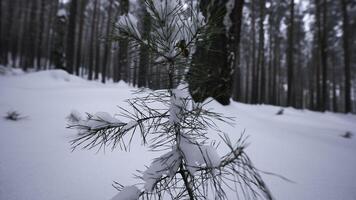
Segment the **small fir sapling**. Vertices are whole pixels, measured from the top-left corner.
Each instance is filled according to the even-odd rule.
[[[154,59],[153,65],[166,69],[169,87],[163,90],[147,91],[127,101],[131,108],[127,109],[122,107],[119,115],[120,119],[105,112],[99,112],[95,114],[88,114],[85,119],[78,112],[74,111],[68,116],[69,128],[78,129],[79,134],[72,142],[73,149],[80,146],[88,149],[109,147],[113,149],[118,148],[125,150],[129,148],[134,134],[139,133],[143,143],[148,146],[151,150],[162,151],[162,155],[152,161],[148,168],[139,175],[141,181],[138,185],[124,186],[117,182],[112,185],[120,191],[112,200],[161,199],[227,199],[231,193],[236,193],[232,198],[261,199],[272,199],[271,194],[258,172],[253,165],[244,150],[244,138],[242,137],[235,143],[217,127],[216,121],[229,122],[231,119],[205,108],[209,102],[195,103],[189,94],[184,78],[190,64],[191,56],[189,52],[193,52],[196,41],[211,37],[215,30],[209,30],[207,24],[199,11],[197,2],[187,5],[177,0],[145,0],[145,6],[151,18],[152,24],[149,40],[142,39],[135,16],[131,15],[122,16],[116,28],[120,34],[113,38],[118,40],[125,39],[130,41],[131,45],[146,45]],[[228,146],[229,152],[220,157],[208,135],[208,131],[213,131],[220,135],[221,141]]]
[[[22,116],[19,112],[15,111],[8,111],[4,117],[6,120],[15,121],[16,121],[26,118],[26,116]]]
[[[283,115],[284,113],[284,109],[282,108],[275,114],[278,115]]]
[[[341,136],[345,138],[347,139],[350,139],[353,135],[351,132],[347,131],[346,133]]]

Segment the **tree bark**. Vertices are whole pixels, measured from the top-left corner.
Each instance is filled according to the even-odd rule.
[[[118,67],[117,65],[118,71],[118,81],[122,79],[123,80],[126,82],[128,81],[128,41],[123,39],[119,41],[118,62]],[[127,15],[129,10],[129,1],[127,0],[121,0],[120,3],[120,15]]]
[[[43,68],[43,66],[41,60],[43,56],[42,53],[44,48],[43,44],[43,40],[44,24],[44,16],[45,12],[46,0],[41,0],[40,14],[39,23],[38,29],[39,27],[38,36],[38,46],[36,54],[37,58],[36,59],[36,65],[38,70]]]
[[[347,8],[348,4],[348,0],[341,0],[342,13],[343,17],[343,40],[344,60],[344,74],[345,78],[344,80],[345,94],[344,109],[345,113],[351,112],[352,111],[351,90],[351,73],[350,62],[349,35],[349,28],[348,21],[349,23]]]
[[[146,46],[142,45],[143,46],[140,46],[139,64],[138,77],[138,87],[146,87],[148,79],[147,74],[148,69],[150,68],[149,63],[150,56],[149,54],[149,50]],[[140,28],[142,32],[142,37],[143,39],[148,41],[149,39],[150,29],[151,24],[149,15],[145,7],[145,1],[141,0],[141,12],[140,10],[142,24],[141,24]]]
[[[233,76],[234,76],[233,83],[233,90],[232,92],[233,96],[233,100],[238,101],[242,101],[242,97],[241,96],[242,94],[241,89],[242,91],[241,80],[240,58],[240,39],[242,22],[243,18],[243,14],[244,0],[235,0],[234,7],[229,17],[230,17],[232,24],[230,28],[229,38],[230,50],[233,56],[230,55],[229,63],[228,64],[234,69],[234,73]]]
[[[202,13],[206,18],[208,22],[214,20],[215,23],[210,23],[209,26],[214,30],[220,30],[219,33],[214,34],[212,38],[202,41],[198,43],[193,58],[192,65],[189,71],[188,80],[190,93],[195,101],[200,102],[204,101],[207,97],[212,97],[224,106],[230,104],[230,99],[232,91],[232,70],[230,65],[228,65],[228,55],[226,29],[223,22],[223,17],[226,13],[226,7],[227,0],[217,0],[215,1],[202,1],[200,5]]]
[[[251,86],[252,84],[251,97],[251,101],[253,104],[257,103],[258,93],[258,83],[257,85],[258,77],[256,71],[257,71],[256,60],[256,31],[255,22],[256,18],[255,13],[255,4],[253,0],[251,3],[251,23],[252,31],[251,29],[252,45],[252,81]]]
[[[104,57],[102,71],[102,77],[101,82],[104,83],[106,82],[106,72],[110,65],[111,49],[111,42],[110,35],[112,23],[112,12],[113,0],[109,0],[108,17],[106,27],[106,39],[104,47]]]
[[[71,0],[70,5],[69,19],[68,26],[67,44],[66,49],[66,68],[68,72],[69,73],[73,74],[74,70],[75,50],[76,23],[77,13],[77,8],[78,0]]]
[[[260,8],[259,33],[259,45],[257,71],[258,77],[258,88],[259,86],[258,92],[259,90],[258,97],[258,102],[261,103],[265,103],[265,63],[264,44],[264,28],[265,8],[265,0],[261,0],[259,1],[260,5],[259,4]]]
[[[89,44],[90,45],[89,50],[89,61],[88,66],[89,64],[89,70],[88,79],[91,80],[93,79],[94,60],[95,43],[96,39],[95,38],[96,22],[97,8],[98,0],[94,0],[94,4],[92,20],[91,25],[91,32]]]
[[[100,5],[99,3],[97,14],[97,18],[95,22],[96,23],[95,28],[95,39],[94,37],[95,45],[95,62],[94,66],[95,70],[94,70],[95,72],[94,79],[97,80],[99,79],[99,74],[101,63],[101,43],[99,39],[100,35],[100,24],[101,16],[100,9]]]
[[[80,0],[80,4],[79,21],[79,28],[77,46],[76,56],[75,65],[75,74],[79,76],[79,72],[82,65],[82,41],[84,25],[85,17],[85,10],[87,2],[87,0]]]
[[[294,32],[294,0],[291,0],[290,7],[290,15],[288,33],[288,44],[287,59],[287,63],[288,77],[287,75],[288,83],[287,102],[287,106],[291,106],[295,107],[294,98],[294,86],[294,61],[293,57],[294,51],[294,43],[293,45],[294,38],[293,40]]]

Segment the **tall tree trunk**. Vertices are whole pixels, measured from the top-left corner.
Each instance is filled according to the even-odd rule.
[[[75,64],[75,74],[78,75],[79,75],[79,71],[82,65],[82,41],[84,25],[85,17],[85,10],[87,2],[87,0],[80,0],[80,4],[79,21],[79,30],[78,35],[77,48]]]
[[[150,67],[149,64],[150,55],[149,54],[149,49],[145,46],[140,46],[139,68],[138,73],[138,87],[146,87],[147,85],[147,72]],[[140,27],[142,32],[142,36],[144,40],[149,40],[149,37],[151,26],[150,18],[148,13],[145,7],[145,1],[141,0],[141,5],[140,11],[142,24],[140,24]]]
[[[264,43],[264,21],[265,13],[264,15],[265,5],[265,0],[259,0],[260,15],[259,24],[259,46],[258,50],[257,67],[257,79],[258,93],[257,98],[258,103],[264,103],[265,87],[265,66]]]
[[[128,45],[129,45],[127,40],[120,40],[119,42],[118,61],[118,69],[119,77],[118,75],[119,80],[121,79],[127,82],[129,77],[128,76],[128,67],[129,69],[128,62]],[[120,3],[120,15],[127,15],[129,10],[129,1],[127,0],[121,0]]]
[[[6,60],[7,50],[5,43],[5,39],[4,34],[5,36],[3,29],[3,20],[5,17],[2,10],[3,10],[2,7],[3,1],[0,1],[0,64],[6,65],[7,64],[5,60]]]
[[[315,108],[314,101],[315,103],[315,94],[314,83],[315,71],[313,67],[313,63],[311,62],[310,61],[308,68],[309,75],[308,73],[309,81],[309,92],[308,90],[309,98],[309,109],[314,110]]]
[[[350,51],[349,46],[349,24],[348,26],[349,19],[347,9],[348,4],[348,0],[341,0],[342,11],[343,19],[343,40],[344,60],[344,72],[345,80],[344,84],[345,90],[345,100],[344,102],[345,106],[344,110],[346,114],[347,113],[352,111],[351,90],[351,75],[350,58],[350,54],[349,56]]]
[[[6,34],[5,36],[8,40],[6,45],[8,45],[7,47],[9,52],[11,52],[11,55],[12,67],[16,67],[18,59],[19,43],[21,40],[22,30],[23,26],[21,26],[21,22],[23,18],[23,16],[25,12],[20,12],[19,5],[21,2],[14,0],[15,1],[10,1],[8,5],[8,15],[9,19],[7,21],[7,25],[6,23],[7,30],[3,30]],[[16,15],[16,19],[17,23],[16,24],[14,23],[15,19],[14,19]]]
[[[43,56],[42,54],[43,52],[44,47],[43,44],[43,40],[44,24],[45,7],[47,2],[45,1],[47,0],[41,0],[40,15],[39,19],[39,23],[38,28],[39,28],[38,35],[38,42],[37,46],[38,46],[36,54],[36,65],[38,70],[43,68],[43,66],[41,60]]]
[[[294,29],[294,0],[291,0],[290,7],[290,16],[288,30],[288,44],[287,59],[287,63],[288,77],[287,75],[288,83],[287,102],[287,106],[295,106],[294,101],[294,97],[293,97],[295,92],[294,89],[295,89],[294,82],[294,61],[293,57],[294,51],[294,46],[293,41],[294,41],[293,37]]]
[[[209,26],[215,30],[222,30],[212,38],[202,41],[197,44],[196,50],[193,56],[192,67],[190,68],[188,80],[189,84],[189,90],[194,100],[198,102],[204,101],[207,97],[212,97],[222,104],[227,105],[229,104],[232,90],[232,78],[231,76],[232,70],[227,61],[228,54],[227,45],[228,40],[226,34],[226,29],[223,17],[226,13],[226,6],[227,0],[218,0],[214,1],[202,1],[200,5],[202,11],[208,22],[209,21],[214,20],[215,23],[210,23]]]
[[[77,9],[78,5],[78,0],[71,0],[70,5],[69,19],[68,26],[67,42],[66,51],[66,68],[69,73],[73,74],[74,70],[75,50],[76,23]]]
[[[95,39],[94,37],[95,43],[95,62],[94,66],[95,70],[95,74],[94,79],[97,80],[99,79],[99,74],[101,63],[101,43],[99,39],[100,35],[100,20],[101,22],[100,3],[99,6],[97,13],[97,18],[95,24],[96,22],[95,29]]]
[[[336,73],[337,75],[336,65],[335,60],[336,62],[335,54],[336,53],[332,54],[332,59],[331,57],[332,63],[331,62],[332,66],[332,105],[333,105],[332,107],[334,112],[338,112],[338,106],[337,102],[338,102],[337,98],[337,94],[336,89],[337,91]]]
[[[244,0],[235,0],[234,7],[229,17],[230,17],[232,24],[230,28],[229,33],[230,56],[228,62],[229,65],[234,69],[233,90],[232,92],[233,96],[232,95],[233,100],[238,101],[242,101],[242,97],[241,96],[242,94],[241,89],[242,91],[241,80],[240,58],[240,39],[242,22],[243,16],[243,12]]]
[[[64,49],[66,24],[67,25],[65,16],[56,16],[56,22],[53,39],[54,40],[53,42],[52,55],[52,59],[54,66],[55,64],[56,69],[65,69],[64,66],[64,59],[65,49]]]
[[[316,62],[316,78],[317,100],[317,104],[316,109],[320,111],[323,110],[323,103],[321,86],[320,81],[321,62],[322,57],[321,52],[322,47],[321,43],[322,34],[321,19],[320,2],[319,0],[315,0],[316,14],[316,26],[317,36],[316,34],[317,42],[317,52],[316,57],[317,55]]]
[[[105,83],[106,81],[106,72],[110,65],[111,47],[111,41],[110,37],[112,22],[112,13],[113,1],[115,0],[109,0],[108,17],[106,27],[106,39],[104,47],[104,55],[102,71],[102,80],[101,78],[102,83]]]
[[[57,23],[57,18],[58,2],[59,4],[58,0],[52,0],[54,1],[50,1],[50,8],[48,14],[48,20],[46,33],[45,48],[46,49],[45,54],[46,60],[45,65],[44,63],[46,69],[50,68],[51,64],[53,64],[53,56],[52,51],[53,53],[52,47],[53,49],[53,43],[55,35],[55,31]]]
[[[321,91],[321,96],[319,97],[320,101],[318,102],[318,106],[320,111],[325,111],[327,108],[328,99],[327,80],[327,68],[328,70],[327,63],[327,47],[328,49],[327,42],[327,31],[328,33],[327,26],[327,1],[323,0],[322,5],[320,1],[321,0],[315,0],[316,12],[316,20],[318,35],[318,41],[319,45],[318,45],[320,53],[319,54],[321,63],[321,77],[322,81],[321,86],[322,86]],[[322,14],[321,11],[321,5],[322,7]]]
[[[28,22],[28,24],[25,29],[24,33],[24,41],[25,39],[23,50],[26,53],[22,54],[24,55],[24,59],[22,63],[22,67],[25,72],[28,68],[32,68],[34,67],[35,53],[35,39],[37,34],[36,29],[36,20],[37,4],[37,0],[33,0],[35,1],[31,1],[30,5],[29,14]]]
[[[252,28],[251,32],[252,42],[252,79],[251,102],[253,103],[257,103],[258,93],[258,86],[257,81],[258,81],[256,59],[256,27],[255,23],[256,19],[255,10],[255,4],[253,0],[251,3],[251,26]]]
[[[274,35],[273,56],[273,61],[272,66],[273,70],[272,90],[271,94],[272,102],[270,102],[274,105],[278,105],[277,102],[277,94],[278,86],[277,82],[278,74],[277,66],[280,58],[279,53],[280,55],[280,43],[278,33],[277,28],[273,31],[275,31]],[[280,22],[275,22],[278,23]],[[279,26],[278,27],[279,29]]]
[[[90,45],[89,50],[89,61],[88,66],[89,64],[89,69],[88,79],[91,80],[93,79],[94,60],[95,59],[94,55],[95,51],[95,43],[96,39],[95,39],[96,21],[97,10],[98,4],[98,0],[94,0],[94,4],[92,20],[91,25],[91,31],[89,45]]]
[[[322,111],[324,111],[328,109],[329,98],[327,81],[328,77],[328,72],[327,74],[328,68],[328,61],[327,63],[328,55],[328,46],[327,42],[328,36],[327,17],[327,0],[323,0],[323,25],[323,29],[321,41],[321,49],[322,69],[322,96],[323,100],[322,107]]]
[[[273,35],[270,27],[269,31],[268,48],[268,68],[267,73],[268,75],[266,93],[266,102],[269,104],[273,103],[272,102],[272,86],[273,88],[272,78],[274,74],[273,67],[273,44]],[[269,23],[271,27],[273,23],[270,21]]]
[[[250,75],[251,77],[250,72],[251,71],[250,68],[251,68],[250,61],[250,57],[245,56],[247,57],[245,57],[246,69],[246,74],[245,91],[245,103],[250,103],[250,82],[251,80]]]

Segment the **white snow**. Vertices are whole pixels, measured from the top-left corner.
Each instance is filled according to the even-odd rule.
[[[15,110],[28,117],[19,121],[10,121],[0,118],[0,200],[82,200],[110,199],[118,193],[111,185],[115,180],[125,185],[135,185],[138,180],[133,175],[137,170],[146,171],[145,165],[154,164],[153,158],[161,156],[162,152],[151,152],[140,144],[139,136],[134,136],[130,152],[114,151],[99,152],[79,149],[71,153],[69,141],[75,137],[77,131],[64,128],[67,126],[66,116],[74,109],[81,113],[94,113],[100,110],[111,114],[118,113],[117,105],[126,106],[124,100],[133,96],[131,92],[132,88],[123,83],[103,85],[97,82],[84,80],[59,70],[12,75],[0,75],[0,116],[3,117],[10,110]],[[247,152],[253,162],[258,169],[280,174],[295,182],[291,183],[269,175],[262,175],[276,199],[303,200],[321,199],[326,200],[354,200],[356,196],[356,155],[356,115],[347,114],[323,113],[285,108],[283,115],[274,115],[280,108],[275,106],[259,105],[247,105],[236,102],[224,107],[213,101],[208,105],[216,111],[236,118],[236,127],[222,125],[222,129],[228,133],[232,140],[238,139],[243,131],[249,136]],[[221,143],[216,153],[223,156],[229,149]],[[349,130],[354,136],[349,140],[340,136]],[[208,133],[212,138],[218,140],[218,136]],[[208,146],[208,151],[215,150]],[[230,199],[235,199],[233,193]]]
[[[6,67],[2,65],[0,65],[0,75],[9,75],[7,76],[18,75],[23,74],[23,71],[17,68],[7,67]]]

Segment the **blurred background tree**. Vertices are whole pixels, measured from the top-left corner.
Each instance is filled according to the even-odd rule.
[[[193,60],[189,70],[190,90],[195,100],[201,101],[211,96],[223,104],[229,104],[230,100],[256,104],[269,104],[322,111],[347,112],[356,112],[356,35],[351,33],[356,32],[356,2],[349,0],[287,0],[216,0],[212,1],[202,0],[182,0],[186,8],[196,3],[207,21],[211,20],[209,16],[214,15],[218,16],[211,30],[222,32],[214,37],[206,36],[188,56],[192,56]],[[127,41],[114,41],[110,39],[113,25],[118,22],[120,15],[129,14],[136,14],[140,16],[138,28],[150,33],[151,25],[142,6],[143,1],[95,0],[1,0],[0,5],[0,64],[9,67],[20,68],[26,70],[64,69],[68,72],[90,79],[99,79],[103,82],[110,80],[115,82],[124,81],[134,86],[156,89],[169,87],[165,69],[155,67],[153,58],[144,47],[136,46]],[[140,48],[140,52],[135,54],[136,48]]]

